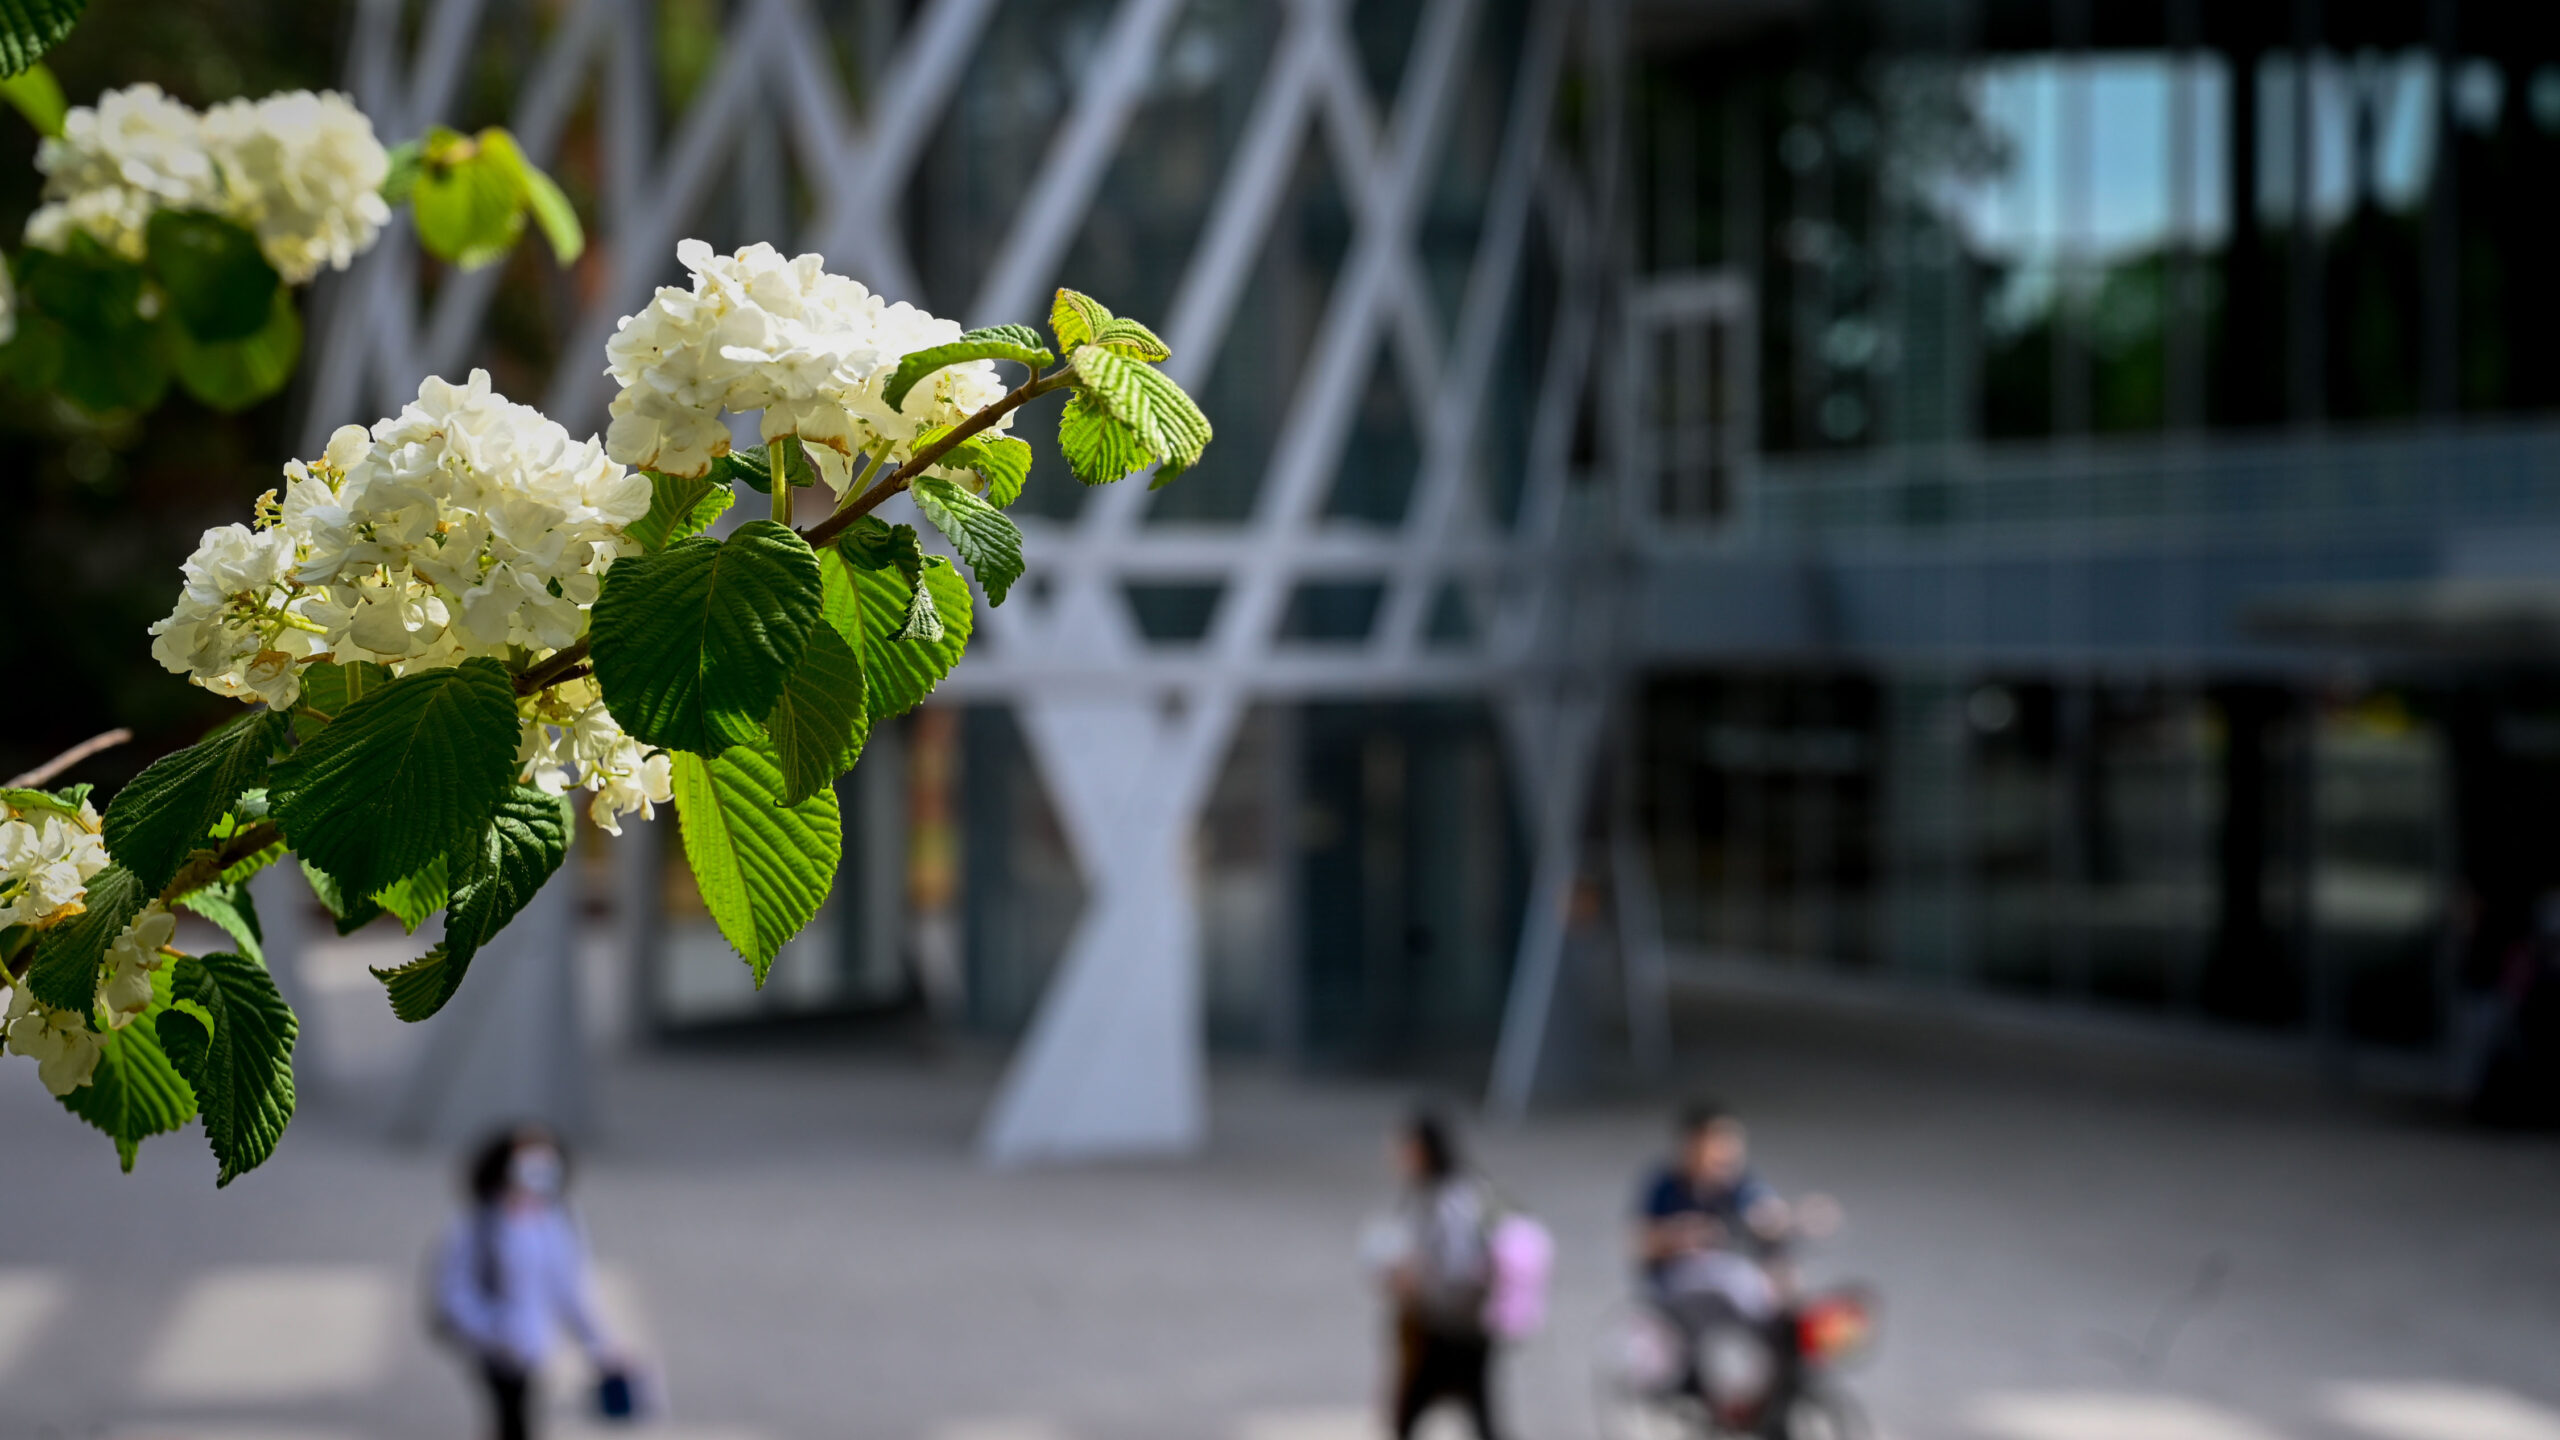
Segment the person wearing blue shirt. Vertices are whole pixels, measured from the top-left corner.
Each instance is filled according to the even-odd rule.
[[[1775,1386],[1791,1384],[1796,1359],[1790,1315],[1794,1289],[1786,1250],[1794,1222],[1788,1204],[1748,1167],[1748,1135],[1739,1117],[1718,1104],[1700,1103],[1682,1111],[1673,1158],[1647,1175],[1637,1197],[1634,1243],[1640,1291],[1690,1342],[1693,1358],[1681,1387],[1696,1390],[1703,1382],[1694,1365],[1695,1344],[1713,1325],[1734,1323],[1766,1337]]]

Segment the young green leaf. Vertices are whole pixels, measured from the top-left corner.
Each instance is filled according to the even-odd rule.
[[[585,246],[584,232],[566,195],[549,176],[529,162],[508,130],[493,127],[482,130],[477,138],[483,157],[514,182],[522,203],[542,231],[559,264],[566,267],[579,257]]]
[[[352,934],[385,913],[381,904],[372,897],[348,892],[338,881],[306,860],[301,863],[301,870],[315,895],[334,917],[336,932],[342,936]]]
[[[1211,425],[1185,392],[1163,372],[1102,345],[1087,345],[1074,352],[1073,360],[1083,394],[1092,396],[1129,429],[1153,456],[1179,471],[1195,464],[1212,437]]]
[[[1024,572],[1020,531],[1007,516],[965,486],[944,478],[927,475],[913,481],[910,492],[920,509],[946,537],[971,568],[992,605],[1001,604],[1013,582]]]
[[[1017,500],[1030,472],[1033,458],[1029,443],[1011,436],[987,437],[983,435],[964,442],[943,454],[939,466],[974,471],[985,483],[984,495],[989,504],[1001,509]]]
[[[43,53],[63,40],[69,33],[85,9],[86,0],[9,0],[0,6],[0,76],[14,76],[36,64]]]
[[[263,254],[256,236],[235,222],[208,213],[160,209],[146,223],[146,264],[184,330],[196,340],[208,342],[238,340],[256,333],[268,324],[280,278]]]
[[[172,978],[173,1002],[191,1002],[186,1009],[174,1006],[158,1018],[158,1037],[168,1056],[194,1093],[204,1115],[207,1137],[218,1162],[217,1186],[224,1186],[268,1159],[295,1111],[295,1089],[291,1059],[299,1024],[264,965],[241,955],[217,953],[177,961]]]
[[[430,132],[411,202],[420,243],[432,254],[467,269],[478,268],[505,256],[521,237],[526,217],[525,199],[517,178],[480,143],[446,132]]]
[[[842,835],[838,796],[827,786],[797,804],[784,803],[785,782],[768,740],[760,735],[755,743],[736,746],[711,759],[688,753],[675,754],[673,784],[685,849],[703,899],[725,939],[749,962],[760,989],[781,946],[808,923],[831,889],[841,851]]]
[[[825,613],[827,622],[862,660],[869,718],[873,725],[915,708],[960,661],[972,632],[973,602],[967,583],[942,556],[920,557],[913,581],[895,562],[875,566],[858,563],[842,543],[829,553],[825,574]],[[911,527],[894,527],[912,537]]]
[[[1050,326],[1062,352],[1071,352],[1078,347],[1092,342],[1103,327],[1114,318],[1111,312],[1098,301],[1079,292],[1061,288],[1054,295]]]
[[[1110,483],[1143,468],[1154,459],[1133,430],[1113,416],[1103,403],[1082,389],[1072,394],[1063,408],[1058,433],[1060,449],[1078,479],[1089,486]]]
[[[1171,350],[1150,328],[1135,320],[1116,316],[1103,323],[1095,332],[1092,342],[1116,353],[1145,362],[1161,362],[1170,358]]]
[[[75,819],[81,817],[81,806],[95,787],[84,783],[54,791],[14,787],[0,787],[0,803],[25,812],[42,812]]]
[[[512,681],[504,667],[490,658],[472,658],[453,666],[405,675],[355,701],[330,725],[273,768],[271,786],[275,819],[295,850],[357,894],[372,894],[477,841],[514,779],[519,732]]]
[[[152,1006],[120,1028],[101,1035],[101,1054],[90,1083],[60,1098],[64,1108],[109,1136],[116,1145],[122,1169],[130,1174],[142,1139],[180,1129],[198,1110],[196,1093],[165,1051],[159,1027],[171,1013],[173,967],[163,967],[153,976],[154,1000]]]
[[[817,557],[794,531],[769,519],[745,523],[725,541],[699,536],[673,542],[658,554],[626,557],[609,569],[593,611],[591,652],[599,685],[610,712],[628,733],[648,744],[709,754],[762,738],[765,720],[820,617],[821,583]]]
[[[647,471],[654,492],[649,512],[625,528],[626,533],[642,544],[645,553],[655,553],[673,541],[703,532],[735,502],[734,492],[727,484],[715,484],[711,477],[676,477]]]
[[[445,908],[451,896],[450,857],[438,856],[421,870],[386,887],[370,898],[382,909],[396,917],[406,932],[413,934],[435,911]]]
[[[238,413],[281,391],[292,376],[303,343],[302,323],[288,291],[279,289],[272,294],[266,326],[241,339],[215,342],[198,340],[181,325],[169,325],[164,331],[171,367],[184,390],[207,407],[221,413]]]
[[[805,652],[766,722],[777,767],[784,778],[783,804],[799,804],[856,764],[869,730],[863,671],[855,653],[831,627],[814,627]]]
[[[282,747],[290,727],[286,715],[259,710],[238,716],[194,744],[154,761],[120,791],[105,813],[102,832],[109,851],[153,893],[166,886],[189,855],[212,846],[212,831],[246,791],[264,784],[270,758]]]
[[[443,941],[418,960],[395,968],[372,971],[386,986],[395,1015],[414,1023],[435,1014],[453,996],[477,951],[510,922],[560,866],[566,853],[573,824],[566,799],[518,784],[499,809],[454,893]]]
[[[176,902],[217,925],[239,946],[242,953],[263,966],[263,933],[253,900],[246,886],[239,883],[222,883],[201,888]]]
[[[900,410],[907,395],[924,377],[951,365],[982,359],[1010,361],[1026,365],[1035,372],[1055,361],[1055,354],[1043,344],[1037,331],[1024,325],[1004,325],[967,331],[957,340],[904,355],[881,394],[891,410]]]
[[[88,1015],[95,1003],[100,962],[106,949],[153,896],[128,869],[112,864],[90,878],[83,899],[84,911],[39,934],[31,964],[24,978],[36,999],[55,1008]]]
[[[64,93],[57,79],[48,68],[39,63],[30,66],[16,74],[0,80],[0,95],[27,120],[41,137],[61,136],[68,107]]]

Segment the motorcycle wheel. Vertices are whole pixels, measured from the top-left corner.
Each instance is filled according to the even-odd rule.
[[[1873,1431],[1862,1408],[1846,1392],[1827,1386],[1815,1386],[1796,1396],[1789,1406],[1782,1434],[1785,1440],[1872,1440]]]

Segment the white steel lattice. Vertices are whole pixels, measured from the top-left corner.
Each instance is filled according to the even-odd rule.
[[[1138,482],[1097,490],[1072,521],[1023,521],[1035,582],[981,620],[983,640],[941,694],[1013,704],[1092,891],[983,1138],[996,1160],[1189,1147],[1204,1128],[1194,902],[1186,842],[1240,715],[1255,698],[1468,691],[1497,701],[1537,842],[1536,879],[1496,1079],[1498,1103],[1525,1101],[1561,949],[1563,901],[1613,662],[1612,583],[1575,584],[1566,564],[1574,423],[1596,362],[1610,247],[1614,76],[1621,21],[1607,0],[1530,0],[1490,190],[1453,337],[1442,339],[1416,234],[1485,7],[1476,0],[1425,0],[1390,111],[1378,114],[1350,28],[1352,0],[1271,0],[1278,39],[1165,317],[1174,374],[1197,388],[1226,337],[1311,134],[1341,181],[1354,229],[1245,524],[1152,523]],[[510,123],[537,162],[548,162],[593,86],[600,165],[597,262],[543,406],[575,430],[599,423],[607,393],[599,358],[616,318],[643,305],[754,126],[775,126],[817,206],[795,241],[893,298],[922,298],[903,213],[914,178],[1000,9],[999,0],[924,0],[904,27],[867,113],[856,113],[807,0],[740,0],[728,16],[717,61],[659,148],[653,140],[652,0],[573,0],[527,66]],[[987,324],[1039,315],[1115,156],[1148,143],[1129,127],[1185,0],[1119,0],[1079,72],[1078,88],[962,319]],[[424,375],[466,368],[495,294],[495,271],[448,278],[422,311],[415,249],[404,229],[349,275],[321,327],[305,442],[348,418],[394,409]],[[487,7],[480,0],[361,0],[349,82],[385,134],[449,120]],[[1326,489],[1381,342],[1421,412],[1419,475],[1401,524],[1389,528],[1326,520]],[[1533,394],[1493,394],[1494,366],[1520,295],[1531,226],[1543,226],[1563,291]],[[1382,579],[1385,591],[1365,641],[1318,648],[1281,640],[1283,611],[1303,581]],[[1124,582],[1206,576],[1225,584],[1202,643],[1149,646],[1120,595]],[[1472,478],[1487,406],[1534,406],[1520,514],[1504,528]],[[1463,650],[1426,643],[1433,597],[1454,580],[1493,604],[1477,644]],[[1579,57],[1597,96],[1579,155],[1560,147],[1553,112],[1561,75]]]

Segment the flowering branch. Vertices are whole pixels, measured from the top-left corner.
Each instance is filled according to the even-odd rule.
[[[998,420],[1036,397],[1071,384],[1074,372],[1065,368],[1035,376],[925,445],[919,446],[904,465],[836,510],[827,520],[799,533],[812,549],[821,549],[855,521],[901,491],[948,452],[990,427]]]

